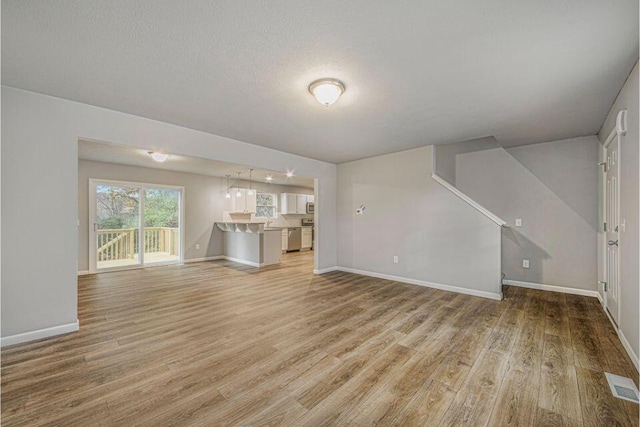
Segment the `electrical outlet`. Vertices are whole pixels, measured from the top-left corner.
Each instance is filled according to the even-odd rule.
[[[529,260],[525,260],[527,259],[523,260],[522,264],[523,268],[529,268]]]
[[[520,218],[516,219],[515,220],[515,226],[517,227],[521,227],[522,225],[522,219],[518,219]]]
[[[196,244],[195,247],[196,250],[199,250],[200,248],[200,244]]]
[[[398,263],[398,256],[394,256],[393,259],[393,263],[396,264]]]

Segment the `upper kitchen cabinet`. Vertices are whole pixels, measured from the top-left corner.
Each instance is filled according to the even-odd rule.
[[[307,214],[307,201],[313,201],[313,196],[309,196],[305,195],[288,193],[280,193],[280,214]],[[311,197],[311,200],[308,199]]]
[[[225,200],[225,210],[231,213],[256,213],[256,192],[254,189],[253,194],[249,194],[249,191],[246,189],[239,189],[240,197],[236,194],[238,190],[231,191],[231,198]]]

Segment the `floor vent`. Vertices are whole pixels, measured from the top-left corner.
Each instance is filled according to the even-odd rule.
[[[615,397],[637,403],[639,403],[639,392],[637,387],[632,379],[604,372],[612,392]]]

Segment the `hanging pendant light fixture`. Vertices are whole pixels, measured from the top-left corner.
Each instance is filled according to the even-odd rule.
[[[228,174],[226,175],[227,183],[227,189],[225,194],[225,198],[231,198],[230,189],[229,181],[230,175]]]
[[[241,197],[242,195],[242,194],[239,187],[239,181],[241,172],[235,172],[237,173],[236,190],[236,197]]]
[[[252,196],[254,195],[254,192],[252,188],[252,173],[253,169],[250,168],[249,171],[249,187],[247,195]]]

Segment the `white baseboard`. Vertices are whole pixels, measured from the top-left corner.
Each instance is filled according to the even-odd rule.
[[[502,300],[503,298],[502,294],[476,290],[450,285],[443,284],[407,278],[385,274],[350,268],[338,266],[336,269],[340,271],[383,279],[433,288],[453,292],[492,299],[495,300]]]
[[[225,259],[226,258],[222,255],[217,255],[219,256],[215,256],[199,258],[185,259],[183,263],[185,264],[189,263],[202,262]]]
[[[600,293],[598,292],[596,292],[597,295],[596,296],[600,303],[600,304],[604,306],[604,301]]]
[[[90,274],[90,271],[86,270],[81,270],[83,271],[78,271],[77,274],[78,276],[82,276]]]
[[[618,329],[618,335],[623,346],[627,352],[633,363],[634,364],[637,371],[640,371],[638,355],[637,355],[620,329]]]
[[[79,330],[79,321],[77,320],[74,322],[70,323],[23,333],[0,338],[0,347],[3,347],[26,342],[68,333]]]
[[[599,293],[596,291],[585,290],[576,288],[564,287],[552,285],[518,281],[505,279],[501,282],[505,285],[509,285],[533,289],[548,291],[571,294],[593,297],[599,298]]]
[[[257,263],[241,259],[225,256],[224,255],[224,259],[238,263],[239,263],[255,267],[261,267],[265,265],[264,263]]]
[[[338,270],[338,267],[334,266],[332,267],[331,267],[320,269],[314,269],[313,272],[314,274],[318,274],[318,275],[336,271]]]

